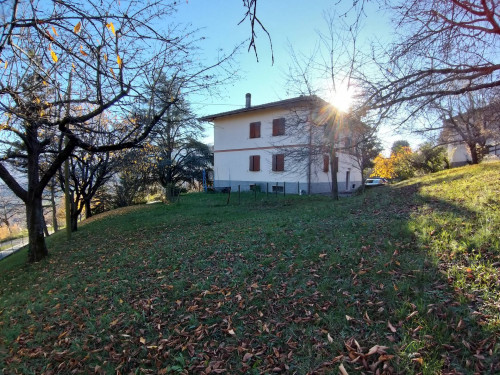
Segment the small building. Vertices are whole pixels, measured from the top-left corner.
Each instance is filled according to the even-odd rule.
[[[338,192],[342,193],[351,192],[361,185],[361,173],[355,159],[347,151],[350,142],[348,121],[328,103],[315,96],[304,96],[253,106],[251,104],[251,95],[247,93],[245,108],[206,116],[199,120],[212,122],[214,126],[214,188],[219,189],[229,187],[243,191],[255,189],[262,191],[286,191],[286,193],[330,193],[332,189],[332,169],[337,169]],[[332,155],[336,156],[333,163]]]

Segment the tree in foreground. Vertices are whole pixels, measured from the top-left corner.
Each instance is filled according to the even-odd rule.
[[[175,77],[185,94],[209,86],[215,82],[214,72],[195,63],[192,48],[196,42],[191,32],[174,25],[163,26],[174,10],[174,4],[163,1],[121,2],[112,0],[96,2],[54,1],[36,5],[27,1],[16,1],[2,5],[0,48],[2,68],[0,84],[1,147],[0,176],[6,184],[25,204],[29,237],[28,261],[38,261],[48,254],[43,231],[42,192],[67,158],[78,148],[94,153],[113,151],[135,146],[145,139],[158,121],[177,100],[177,92],[172,93],[171,100],[160,107],[149,106],[147,115],[139,118],[131,110],[138,101],[150,103],[151,94],[145,87],[153,87],[161,76]],[[103,131],[113,136],[113,142],[106,144],[94,144],[92,140],[96,131],[88,121],[104,113],[115,121]],[[9,163],[15,164],[21,161],[26,164],[26,182],[13,173]],[[227,61],[227,57],[221,57],[212,67]],[[47,164],[40,170],[41,158]],[[61,149],[56,149],[58,144],[64,145]]]

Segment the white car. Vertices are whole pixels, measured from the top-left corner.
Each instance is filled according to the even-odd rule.
[[[365,181],[365,186],[367,187],[380,186],[385,185],[389,182],[386,179],[382,178],[370,178]]]

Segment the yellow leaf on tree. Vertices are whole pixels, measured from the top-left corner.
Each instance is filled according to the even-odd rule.
[[[114,34],[112,35],[116,35],[115,33],[115,29],[113,24],[114,23],[110,22],[105,26]]]
[[[117,55],[117,62],[120,68],[122,67],[122,61],[119,55]]]
[[[83,50],[83,46],[81,46],[80,49],[81,54],[85,55],[83,56],[88,56],[88,54]]]
[[[116,76],[113,69],[110,67],[110,69],[109,67],[110,71],[115,79],[116,79]]]
[[[81,22],[79,22],[75,25],[74,30],[74,32],[77,33],[80,31],[81,27]]]
[[[58,59],[57,55],[56,54],[53,50],[51,50],[51,54],[52,60],[55,62],[53,63],[57,63]]]
[[[6,62],[5,60],[4,69],[6,69],[8,65],[8,64],[7,60]]]
[[[107,55],[105,52],[103,56],[105,61],[107,62]]]
[[[52,30],[55,35],[58,36],[58,34],[55,28],[52,26]]]

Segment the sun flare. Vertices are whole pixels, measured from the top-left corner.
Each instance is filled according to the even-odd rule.
[[[348,84],[343,82],[336,85],[336,88],[331,90],[328,101],[336,108],[342,112],[348,112],[352,104],[353,98],[353,89],[347,85]]]

